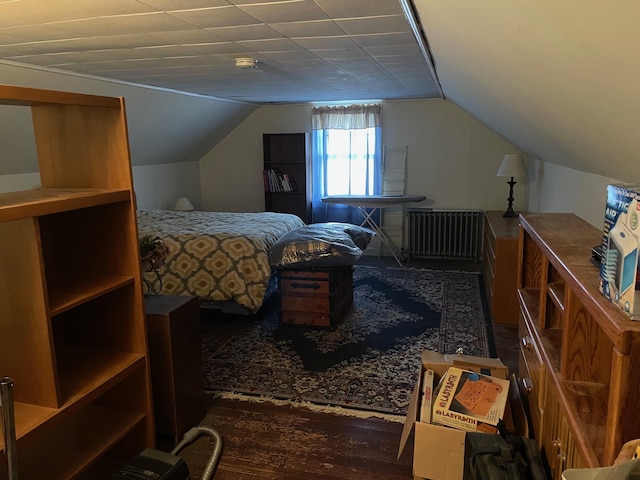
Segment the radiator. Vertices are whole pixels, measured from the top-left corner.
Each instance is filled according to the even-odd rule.
[[[452,259],[469,259],[477,262],[481,259],[482,251],[483,225],[483,210],[441,210],[419,209],[407,209],[408,219],[408,257],[423,258]]]

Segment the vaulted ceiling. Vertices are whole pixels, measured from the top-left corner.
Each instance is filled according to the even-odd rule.
[[[221,98],[260,103],[283,103],[369,99],[421,98],[439,96],[440,92],[399,0],[46,0],[0,0],[0,58],[13,61]],[[236,58],[255,59],[256,68],[236,68]]]
[[[426,35],[444,95],[530,156],[574,169],[630,182],[640,182],[640,152],[638,130],[640,123],[640,33],[637,23],[640,16],[640,2],[633,0],[619,0],[615,2],[572,0],[501,0],[479,1],[441,0],[413,0],[419,20]]]
[[[0,60],[27,64],[255,104],[376,99],[446,98],[488,126],[529,156],[574,169],[623,180],[640,182],[637,127],[640,123],[640,31],[637,27],[640,5],[636,0],[588,2],[581,0],[494,0],[478,2],[455,0],[74,0],[0,0]],[[256,58],[257,69],[236,69],[235,58]]]

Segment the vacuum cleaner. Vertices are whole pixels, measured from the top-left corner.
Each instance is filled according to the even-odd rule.
[[[198,426],[187,431],[183,438],[170,453],[150,448],[145,449],[117,471],[112,473],[106,480],[190,480],[191,477],[185,461],[178,454],[182,449],[193,442],[202,435],[206,435],[214,439],[214,447],[201,478],[205,480],[211,480],[217,466],[222,450],[222,438],[216,430],[210,427]]]
[[[187,431],[181,440],[170,453],[150,448],[145,449],[117,471],[109,475],[105,480],[190,480],[191,477],[185,461],[177,454],[183,449],[203,435],[207,435],[213,439],[214,445],[212,452],[201,477],[204,480],[211,480],[216,469],[222,452],[222,437],[214,428],[203,426],[197,426]],[[13,379],[9,377],[0,377],[0,408],[2,433],[7,456],[8,480],[18,480],[18,473],[15,421],[13,405]]]

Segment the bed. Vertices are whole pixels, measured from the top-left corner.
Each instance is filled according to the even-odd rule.
[[[144,279],[150,293],[170,295],[197,295],[203,308],[217,308],[234,313],[257,313],[268,294],[272,274],[269,259],[269,249],[283,235],[306,224],[296,215],[271,212],[245,213],[156,210],[137,210],[139,238],[147,236],[161,239],[168,248],[168,253],[163,265],[157,271],[144,272]],[[237,311],[233,305],[240,307]]]

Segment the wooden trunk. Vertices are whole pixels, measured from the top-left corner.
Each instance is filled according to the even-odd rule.
[[[332,267],[298,269],[290,268],[278,270],[278,287],[281,301],[280,316],[280,324],[292,324],[318,327],[335,328],[336,324],[342,319],[353,303],[353,266],[338,266]]]

